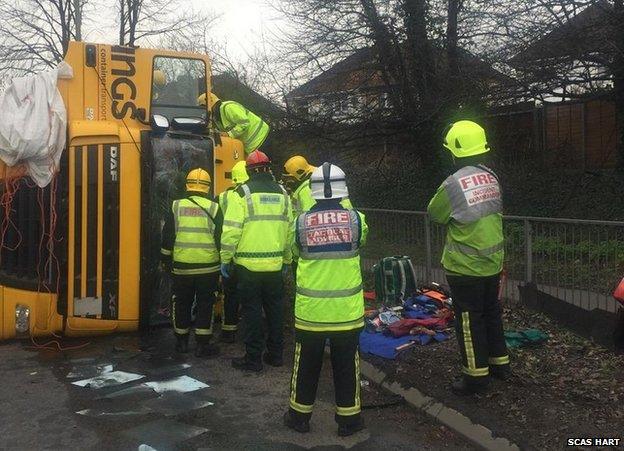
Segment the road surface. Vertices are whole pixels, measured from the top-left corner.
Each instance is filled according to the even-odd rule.
[[[366,430],[348,438],[338,438],[333,417],[333,392],[329,362],[325,363],[309,435],[293,432],[282,426],[282,415],[286,409],[289,389],[290,365],[280,368],[265,367],[263,374],[244,374],[230,368],[230,359],[242,353],[241,343],[222,346],[222,355],[214,359],[197,359],[190,354],[180,358],[172,353],[173,338],[170,330],[161,329],[154,332],[148,341],[129,335],[91,339],[85,348],[60,352],[35,348],[30,341],[14,341],[0,345],[0,396],[3,406],[0,415],[0,449],[61,449],[136,450],[144,444],[160,451],[174,449],[268,449],[272,450],[291,449],[473,449],[463,439],[423,415],[364,382],[362,389]],[[209,385],[191,392],[166,391],[156,392],[151,382],[172,381]],[[120,385],[97,388],[95,381],[84,387],[88,379],[98,374],[109,377],[124,376],[137,379]],[[86,339],[62,343],[68,347],[84,344]]]

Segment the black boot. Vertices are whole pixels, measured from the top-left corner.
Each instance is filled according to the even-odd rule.
[[[196,335],[196,344],[195,357],[214,357],[219,355],[220,350],[218,346],[210,342],[212,336],[206,336]]]
[[[512,375],[511,370],[509,365],[490,365],[490,375],[495,378],[504,381],[508,381]]]
[[[175,334],[176,339],[176,343],[175,348],[176,352],[181,353],[188,353],[189,334],[179,334]]]
[[[285,426],[297,432],[302,433],[308,433],[310,430],[310,426],[309,421],[294,418],[290,411],[287,411],[283,417],[283,421]]]
[[[282,356],[278,356],[265,352],[263,356],[263,362],[271,366],[275,367],[279,367],[283,366],[283,360]]]
[[[246,355],[239,358],[233,358],[231,364],[233,368],[244,371],[261,372],[263,368],[262,362],[259,360],[248,359],[250,358]]]
[[[360,415],[358,414],[356,419],[352,421],[339,423],[338,434],[340,437],[344,437],[352,435],[366,428],[365,427],[364,421]]]
[[[222,329],[220,337],[220,341],[224,343],[235,343],[236,337],[236,331],[223,331]]]
[[[451,390],[457,395],[470,395],[474,394],[483,393],[487,390],[488,378],[486,377],[472,378],[462,377],[454,382],[451,387]]]

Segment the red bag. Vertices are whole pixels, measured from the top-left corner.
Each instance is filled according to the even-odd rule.
[[[620,282],[618,286],[616,288],[613,294],[613,297],[619,302],[624,305],[624,277]]]

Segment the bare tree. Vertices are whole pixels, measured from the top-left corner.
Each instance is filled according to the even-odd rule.
[[[69,41],[79,39],[81,35],[75,24],[82,22],[82,13],[86,0],[6,0],[0,4],[0,65],[0,76],[22,75],[36,72],[48,67],[53,67],[62,60],[67,50]]]
[[[432,155],[430,143],[436,140],[442,126],[453,114],[452,108],[470,103],[482,97],[482,86],[468,70],[460,71],[460,60],[476,59],[461,47],[464,42],[461,18],[465,2],[458,0],[338,0],[293,0],[280,3],[278,7],[285,16],[291,18],[292,31],[283,38],[283,52],[292,74],[308,73],[308,76],[324,72],[346,58],[368,53],[361,65],[369,68],[359,81],[351,82],[349,87],[340,87],[328,97],[369,96],[371,79],[378,78],[374,83],[378,89],[378,109],[369,101],[360,102],[360,108],[351,108],[351,116],[338,118],[347,123],[361,122],[368,115],[367,124],[373,124],[381,135],[406,134],[410,136],[410,151],[418,159],[429,159]],[[322,118],[324,127],[334,122],[326,113]],[[384,99],[389,98],[391,109],[390,114]]]
[[[135,46],[138,41],[146,41],[153,44],[167,36],[189,36],[195,32],[197,28],[201,28],[214,18],[210,15],[198,13],[189,9],[186,2],[178,0],[116,0],[118,7],[118,33],[120,45]]]

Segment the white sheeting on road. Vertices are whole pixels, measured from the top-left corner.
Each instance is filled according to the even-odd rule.
[[[60,158],[66,142],[67,113],[62,97],[57,88],[57,78],[73,78],[72,68],[63,61],[55,69],[32,76],[15,78],[4,93],[0,94],[0,158],[8,166],[24,164],[29,175],[39,187],[45,187],[50,183],[59,166]]]

